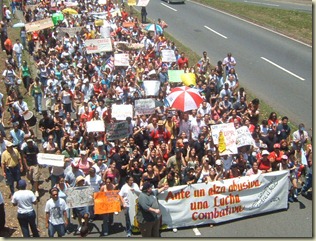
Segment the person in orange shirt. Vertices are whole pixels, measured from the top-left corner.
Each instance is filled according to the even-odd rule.
[[[7,56],[10,55],[12,56],[13,51],[13,47],[12,42],[8,36],[4,43],[4,45]]]
[[[281,144],[277,143],[273,145],[274,149],[270,154],[268,158],[269,159],[271,163],[272,171],[277,171],[278,169],[277,164],[282,162],[282,157],[284,154],[284,152],[280,150],[280,145]]]

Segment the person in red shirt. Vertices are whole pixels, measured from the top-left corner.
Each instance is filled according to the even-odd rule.
[[[10,55],[12,56],[13,51],[13,47],[12,42],[8,36],[4,43],[4,45],[7,56]]]
[[[87,120],[85,121],[90,121],[93,117],[93,111],[91,111],[90,113],[89,108],[88,106],[85,106],[84,110],[85,110],[83,114],[81,114],[80,118],[80,122],[83,122],[83,119]]]
[[[271,152],[268,158],[269,159],[271,163],[272,171],[276,171],[278,170],[277,166],[279,162],[280,164],[282,160],[282,156],[284,155],[284,152],[282,151],[280,151],[280,145],[281,144],[277,143],[275,144],[274,145],[274,151]]]
[[[187,57],[186,59],[184,52],[183,53],[182,51],[181,56],[178,60],[178,64],[179,70],[185,69],[186,65],[187,67],[189,66],[188,59]]]
[[[158,128],[151,131],[150,135],[156,147],[162,140],[164,143],[168,143],[169,139],[170,141],[171,136],[170,132],[166,129],[164,125],[164,121],[163,120],[159,120],[158,123]]]
[[[259,159],[257,161],[259,165],[259,170],[260,170],[264,173],[273,171],[272,170],[270,160],[269,161],[268,157],[270,153],[266,150],[263,150],[262,153],[262,157]]]

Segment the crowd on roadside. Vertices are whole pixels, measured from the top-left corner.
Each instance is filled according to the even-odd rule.
[[[109,2],[103,6],[94,1],[88,2],[80,0],[75,8],[78,14],[64,14],[64,19],[54,27],[28,33],[21,27],[20,38],[13,43],[6,31],[12,24],[12,15],[8,7],[4,5],[4,18],[1,24],[1,48],[6,52],[5,69],[2,73],[6,94],[0,93],[1,116],[2,122],[0,130],[1,166],[12,196],[12,203],[18,206],[18,219],[25,238],[30,236],[27,226],[31,224],[33,236],[38,236],[34,227],[35,214],[32,206],[40,195],[41,168],[36,156],[40,152],[65,156],[65,167],[49,167],[50,176],[45,178],[51,185],[50,193],[51,197],[41,215],[46,215],[46,224],[50,238],[57,232],[60,237],[65,235],[71,214],[65,202],[65,190],[70,187],[89,185],[97,191],[119,190],[126,217],[126,233],[129,238],[132,234],[128,213],[129,203],[127,189],[150,195],[152,187],[160,191],[172,186],[208,182],[261,173],[289,169],[291,185],[288,201],[293,202],[298,196],[298,179],[305,175],[302,191],[304,196],[311,186],[312,168],[312,150],[311,141],[302,122],[294,133],[289,126],[287,117],[278,118],[276,113],[272,112],[268,119],[261,119],[259,99],[249,100],[244,88],[240,87],[237,61],[230,52],[212,68],[206,50],[198,63],[192,63],[174,43],[155,31],[144,31],[144,27],[137,17],[129,15],[126,5]],[[134,104],[135,100],[147,98],[143,83],[147,80],[160,80],[159,94],[155,97],[159,105],[152,115],[131,116],[126,118],[129,128],[129,135],[125,138],[109,142],[106,132],[87,132],[86,125],[87,121],[103,120],[106,125],[118,122],[112,115],[112,104]],[[196,85],[191,87],[198,90],[204,100],[198,108],[185,113],[166,105],[166,97],[177,84],[169,82],[168,70],[183,70],[196,75]],[[114,52],[87,54],[85,40],[103,37],[93,13],[104,12],[112,43],[119,41],[144,44],[143,49],[126,51],[129,55],[129,67],[114,66]],[[255,145],[239,147],[236,155],[228,151],[220,152],[212,137],[211,125],[233,123],[236,129],[247,125]],[[157,236],[159,208],[141,208],[138,218],[143,236]],[[51,2],[42,1],[32,10],[23,4],[24,16],[27,22],[37,21],[52,16]],[[73,209],[73,215],[78,218],[80,232],[85,235],[87,231],[87,223],[94,220],[93,207]],[[101,236],[110,235],[113,214],[102,215],[103,221]],[[176,61],[171,63],[162,62],[161,53],[163,49],[174,50]],[[22,58],[27,50],[36,65],[37,73],[32,73],[31,68]],[[58,33],[58,27],[70,28],[83,27],[73,36]],[[33,129],[36,124],[41,132],[42,142],[38,147]],[[25,182],[20,178],[24,173],[31,182],[33,191],[25,190]],[[33,96],[35,105],[34,109],[23,100],[25,94]],[[54,11],[59,12],[66,8],[67,2],[60,1]],[[147,217],[152,234],[141,225]],[[120,15],[111,15],[112,9],[120,9]],[[124,22],[133,22],[133,27],[124,27]],[[167,28],[166,22],[159,20],[160,27]],[[4,131],[5,124],[11,127],[9,133]],[[9,122],[4,124],[4,115],[8,115]],[[38,123],[33,124],[35,116],[40,117]],[[19,188],[16,192],[14,181]],[[0,205],[0,215],[4,213]],[[35,114],[28,118],[31,111]]]

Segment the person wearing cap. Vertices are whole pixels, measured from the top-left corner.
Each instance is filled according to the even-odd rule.
[[[10,130],[10,136],[12,140],[14,146],[18,148],[19,150],[24,140],[25,133],[19,128],[19,122],[13,122],[13,124],[12,122],[13,128],[14,129]]]
[[[21,178],[21,173],[23,170],[22,158],[19,152],[16,148],[13,148],[13,143],[8,141],[7,143],[6,141],[6,150],[2,153],[1,158],[3,174],[4,178],[6,178],[8,184],[10,189],[10,198],[14,193],[14,181],[18,182]]]
[[[304,145],[307,143],[308,139],[308,134],[306,130],[305,129],[305,125],[302,123],[300,123],[297,130],[292,134],[292,146],[294,150],[300,150],[302,147],[304,150]]]
[[[66,173],[65,178],[65,182],[69,184],[70,187],[74,187],[76,184],[76,179],[78,176],[82,176],[84,177],[85,175],[82,170],[79,169],[79,163],[77,161],[73,161],[71,164],[71,170]]]
[[[27,145],[22,149],[24,165],[26,169],[28,179],[32,182],[34,191],[36,196],[38,197],[39,195],[38,191],[39,189],[38,185],[40,177],[40,171],[37,159],[37,155],[39,152],[39,148],[35,145],[33,140],[31,139],[26,140]]]
[[[31,237],[30,235],[29,227],[30,227],[33,235],[32,237],[40,237],[37,227],[36,222],[36,214],[34,208],[32,206],[37,204],[37,199],[33,192],[29,190],[26,190],[27,184],[25,180],[21,179],[18,183],[18,188],[19,190],[13,194],[11,202],[12,202],[13,206],[17,206],[18,207],[17,212],[17,218],[20,225],[23,236],[24,237]]]
[[[171,135],[169,131],[165,128],[165,124],[163,120],[159,120],[157,124],[158,124],[158,128],[152,131],[151,130],[150,136],[151,138],[154,142],[155,146],[156,146],[162,143],[160,142],[168,143],[171,137]]]
[[[270,154],[268,158],[269,159],[271,163],[272,171],[274,171],[278,170],[278,167],[277,167],[280,162],[281,164],[282,158],[282,157],[284,154],[284,152],[280,150],[280,145],[281,144],[277,143],[275,144],[274,145],[274,149]]]
[[[54,135],[55,133],[55,124],[53,118],[48,114],[47,110],[43,110],[45,111],[42,111],[43,118],[39,121],[39,128],[42,133],[42,143],[47,142],[48,140],[49,135]]]
[[[59,191],[60,190],[55,187],[51,189],[50,189],[49,193],[51,198],[47,201],[45,206],[46,220],[46,227],[48,230],[48,236],[50,237],[54,237],[54,234],[57,232],[58,237],[63,237],[65,234],[66,227],[68,226],[68,222],[67,213],[68,207],[64,199],[60,198],[59,195]]]
[[[138,205],[136,217],[139,224],[139,227],[142,237],[159,237],[160,221],[160,217],[161,213],[159,208],[159,204],[157,199],[157,195],[163,191],[168,189],[167,185],[155,190],[152,189],[152,184],[146,181],[143,185],[141,192],[138,198]]]
[[[262,173],[271,172],[272,170],[271,163],[269,159],[268,158],[270,153],[268,152],[270,151],[264,150],[263,149],[261,156],[261,158],[259,159],[257,159],[257,161],[259,165],[259,170],[263,171],[262,172]]]

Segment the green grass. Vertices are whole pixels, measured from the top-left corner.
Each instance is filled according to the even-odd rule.
[[[312,43],[312,23],[313,17],[311,13],[302,12],[302,11],[287,10],[270,7],[266,7],[243,3],[233,2],[222,0],[196,0],[196,2],[221,10],[240,17],[258,24],[269,28],[294,38],[311,45]]]

